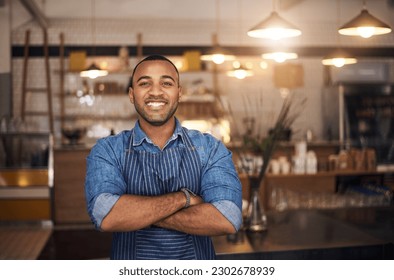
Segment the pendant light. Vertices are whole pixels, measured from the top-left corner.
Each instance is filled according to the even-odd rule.
[[[221,64],[225,62],[226,61],[230,61],[235,59],[235,56],[230,53],[229,51],[222,47],[217,43],[217,35],[213,34],[212,38],[213,42],[213,47],[205,54],[200,56],[200,59],[204,61],[211,61],[215,63],[216,64]]]
[[[377,18],[370,14],[366,8],[366,3],[367,2],[363,1],[363,8],[360,14],[341,27],[338,31],[341,35],[354,36],[360,36],[364,38],[370,38],[371,36],[378,35],[386,34],[391,32],[390,26]]]
[[[103,70],[93,61],[93,62],[88,68],[83,71],[80,72],[80,76],[83,77],[87,77],[93,79],[104,76],[108,75],[108,71],[107,70]],[[95,18],[95,0],[91,0],[91,10],[92,14],[91,27],[91,35],[93,43],[93,60],[94,58],[95,54],[96,36],[95,31],[96,33]]]
[[[256,38],[263,38],[267,39],[278,40],[284,38],[294,37],[299,36],[302,34],[301,30],[291,23],[279,15],[275,10],[275,0],[273,0],[273,10],[268,18],[265,19],[252,28],[247,32],[248,36]]]
[[[80,72],[80,77],[84,77],[92,79],[96,79],[95,78],[104,76],[108,75],[108,71],[106,70],[102,70],[99,66],[98,67],[94,61],[88,68]]]
[[[347,52],[340,47],[340,43],[338,33],[337,36],[337,43],[338,47],[332,52],[330,54],[323,58],[322,63],[323,65],[330,66],[334,66],[339,68],[345,66],[343,65],[353,64],[357,63],[357,59],[353,57]],[[339,0],[336,1],[337,11],[337,24],[338,26],[340,15],[340,13]]]
[[[287,60],[293,59],[297,59],[298,57],[299,56],[295,53],[289,52],[283,52],[277,51],[279,52],[273,52],[261,54],[263,59],[273,60],[277,62],[278,63],[282,63],[286,61]]]
[[[243,79],[254,75],[253,71],[247,68],[239,62],[237,61],[233,63],[233,69],[229,71],[227,71],[227,76],[232,77],[234,77],[238,79]]]
[[[342,49],[338,48],[330,54],[324,58],[323,57],[322,64],[325,65],[330,66],[334,66],[339,68],[345,65],[357,63],[357,59],[353,57],[348,53]]]
[[[201,60],[206,61],[212,61],[216,64],[221,64],[225,61],[230,61],[235,59],[235,56],[233,55],[227,50],[220,46],[218,40],[219,29],[220,17],[219,4],[219,0],[216,0],[216,33],[212,35],[212,40],[213,46],[207,53],[201,56],[200,57]]]
[[[241,80],[254,75],[253,71],[248,68],[253,68],[251,67],[247,67],[244,65],[239,61],[234,61],[232,70],[227,71],[227,76],[232,77],[234,77]],[[238,9],[239,17],[239,31],[240,29],[239,36],[239,42],[242,46],[242,4],[241,0],[237,1],[238,6],[237,11]]]

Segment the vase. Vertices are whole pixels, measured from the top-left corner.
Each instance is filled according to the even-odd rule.
[[[261,232],[267,230],[267,217],[262,203],[260,197],[259,193],[260,187],[260,181],[256,178],[249,178],[250,188],[251,193],[250,194],[250,198],[248,208],[248,212],[246,220],[246,229],[253,232]]]

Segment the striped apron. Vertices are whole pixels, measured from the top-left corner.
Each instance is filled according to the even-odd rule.
[[[185,130],[183,132],[185,143],[181,144],[174,148],[169,148],[157,153],[133,150],[133,143],[131,135],[126,154],[123,175],[127,184],[127,194],[141,195],[146,196],[154,196],[179,191],[181,187],[186,187],[197,194],[201,193],[200,177],[201,175],[201,163],[196,149],[192,144]],[[113,234],[113,242],[112,246],[111,259],[215,259],[215,252],[210,238],[206,236],[196,236],[173,230],[166,229],[154,226],[135,231],[129,232],[117,232]]]

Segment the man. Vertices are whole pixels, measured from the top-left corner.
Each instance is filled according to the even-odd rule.
[[[146,58],[137,64],[132,74],[129,97],[139,116],[134,128],[100,140],[95,145],[87,159],[87,172],[85,189],[88,211],[94,224],[99,230],[114,232],[111,259],[215,259],[215,253],[210,236],[215,235],[234,233],[239,229],[242,222],[241,209],[241,186],[233,164],[231,154],[220,141],[207,134],[183,128],[174,116],[182,94],[178,70],[171,61],[162,56],[154,55]]]

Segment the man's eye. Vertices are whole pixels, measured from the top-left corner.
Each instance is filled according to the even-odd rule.
[[[149,82],[141,82],[137,84],[141,87],[144,87],[149,86]]]
[[[162,83],[164,87],[165,86],[173,86],[173,82],[167,81],[166,81]]]

